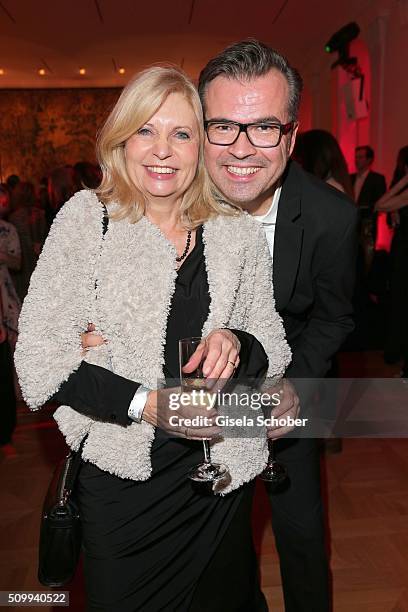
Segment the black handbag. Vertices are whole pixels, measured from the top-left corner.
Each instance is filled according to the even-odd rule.
[[[60,587],[71,580],[75,572],[79,557],[82,539],[81,526],[78,508],[73,493],[82,458],[82,450],[85,441],[84,437],[77,452],[71,451],[66,458],[60,462],[54,472],[45,500],[43,508],[40,533],[38,577],[41,584],[50,587]]]
[[[43,586],[54,587],[60,587],[70,581],[74,575],[80,554],[82,539],[81,525],[78,507],[75,500],[74,490],[82,458],[82,451],[87,436],[85,436],[77,452],[71,451],[58,465],[54,472],[45,500],[42,513],[39,547],[38,579]],[[103,205],[104,212],[102,230],[103,238],[107,232],[109,219],[106,207]]]

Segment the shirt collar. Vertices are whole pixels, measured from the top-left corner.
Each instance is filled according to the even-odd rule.
[[[277,211],[282,187],[281,185],[276,188],[272,201],[271,205],[267,212],[263,215],[254,215],[253,218],[264,225],[276,224]]]
[[[357,174],[357,178],[359,181],[363,181],[368,175],[370,171],[370,168],[369,168],[360,175]]]

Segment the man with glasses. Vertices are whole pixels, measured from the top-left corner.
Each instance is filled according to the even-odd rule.
[[[207,168],[214,182],[225,198],[249,212],[264,226],[273,262],[276,306],[284,321],[287,337],[293,352],[293,360],[286,374],[293,378],[322,378],[329,369],[331,359],[353,327],[351,301],[354,271],[356,213],[353,206],[346,196],[307,174],[290,158],[298,129],[297,119],[302,83],[300,76],[279,53],[254,39],[233,44],[210,61],[200,73],[199,88],[204,110],[206,134],[205,155]],[[326,549],[320,483],[319,453],[316,440],[282,438],[274,442],[277,459],[287,466],[291,482],[287,488],[269,496],[272,508],[272,522],[280,560],[286,612],[327,612],[330,608],[329,572]]]

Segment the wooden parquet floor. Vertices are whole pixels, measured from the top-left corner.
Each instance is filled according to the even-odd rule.
[[[408,439],[349,439],[343,441],[342,453],[322,456],[322,465],[331,544],[331,565],[333,578],[334,612],[408,612]],[[50,418],[50,410],[44,409],[39,413],[28,413],[26,409],[19,409],[15,445],[18,453],[15,458],[0,458],[1,521],[0,538],[0,590],[46,590],[36,580],[36,562],[39,518],[43,497],[55,463],[66,452],[63,440]],[[261,485],[257,493],[254,518],[255,534],[260,560],[262,584],[271,611],[280,612],[284,610],[280,584],[279,566],[270,525],[268,502]],[[364,365],[365,375],[380,376],[392,376],[397,368],[384,368],[379,354],[350,354],[343,362],[342,370],[347,377],[353,374]],[[70,611],[77,612],[85,610],[83,595],[82,573],[80,568],[70,588]],[[42,607],[43,611],[62,608]]]
[[[334,612],[408,612],[408,440],[344,440],[342,453],[323,457],[323,471],[326,477],[328,519],[330,528],[331,552],[331,564],[333,583]],[[271,610],[280,612],[284,610],[280,586],[279,566],[270,525],[266,523],[263,532],[260,550],[262,584]],[[267,500],[262,499],[267,514]]]

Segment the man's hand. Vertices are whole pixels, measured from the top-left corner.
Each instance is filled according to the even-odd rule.
[[[300,408],[300,401],[292,384],[287,379],[283,379],[277,386],[277,389],[272,389],[271,394],[278,392],[281,398],[279,405],[272,408],[270,415],[271,416],[277,419],[292,417],[292,419],[296,419],[298,417]],[[277,427],[272,426],[267,428],[267,438],[274,440],[280,438],[294,429],[294,426]]]
[[[208,404],[199,404],[197,400],[199,396],[196,396],[195,404],[193,404],[193,395],[182,391],[180,387],[167,389],[155,390],[149,392],[146,404],[143,412],[142,419],[154,426],[162,429],[173,436],[196,440],[210,439],[219,435],[222,430],[216,425],[214,420],[218,413],[214,408],[208,409]],[[201,417],[200,421],[198,425],[193,425],[187,421],[197,417]],[[190,397],[190,405],[183,405],[180,399],[184,397],[187,402]]]
[[[212,384],[219,380],[221,384],[216,386],[221,389],[225,384],[233,375],[239,363],[239,359],[240,343],[237,337],[230,331],[225,329],[212,330],[205,340],[196,350],[189,361],[183,368],[183,372],[187,374],[193,372],[198,366],[205,355],[203,366],[203,374]]]

